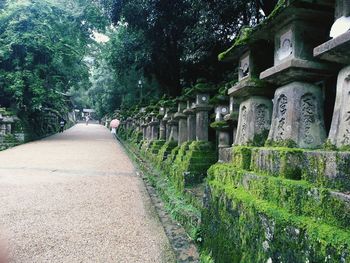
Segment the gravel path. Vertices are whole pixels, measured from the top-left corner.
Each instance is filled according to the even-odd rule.
[[[175,262],[174,257],[167,239],[152,206],[141,179],[135,175],[134,168],[121,146],[115,141],[107,129],[98,125],[84,125],[80,124],[61,134],[39,141],[23,145],[0,153],[0,231],[8,242],[10,248],[11,262],[27,263],[54,262],[116,262],[141,263],[154,262]]]

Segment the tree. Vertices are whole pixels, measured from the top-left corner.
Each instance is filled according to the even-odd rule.
[[[220,82],[227,76],[227,66],[218,63],[217,54],[228,48],[232,39],[244,26],[256,24],[261,18],[257,1],[227,0],[210,1],[206,0],[180,0],[176,1],[164,0],[109,0],[100,2],[106,6],[107,13],[115,24],[126,23],[130,34],[134,33],[139,35],[137,41],[145,44],[143,50],[136,50],[148,58],[142,64],[138,63],[137,67],[141,69],[145,77],[154,77],[160,86],[160,92],[173,96],[179,95],[184,83],[193,83],[197,78],[206,77],[209,81]],[[133,62],[125,64],[133,68]],[[122,54],[119,50],[114,56]]]
[[[1,103],[5,106],[16,108],[20,117],[24,122],[28,131],[38,135],[43,131],[35,129],[42,126],[46,109],[64,114],[68,111],[67,98],[64,94],[71,89],[89,88],[89,69],[83,60],[88,50],[88,44],[92,41],[90,37],[92,30],[104,26],[101,18],[98,22],[96,16],[97,9],[92,6],[82,6],[82,1],[73,2],[64,0],[59,1],[29,0],[27,1],[9,2],[4,11],[0,15],[0,87]]]

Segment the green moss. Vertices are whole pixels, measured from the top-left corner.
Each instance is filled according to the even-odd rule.
[[[282,147],[293,148],[297,148],[297,143],[292,140],[293,139],[290,139],[286,140],[281,140],[277,141],[267,140],[265,144],[266,147]]]
[[[246,144],[249,146],[263,146],[265,144],[267,137],[268,139],[269,130],[264,130],[264,131],[258,134],[255,134],[253,140],[250,141]]]
[[[258,172],[267,173],[271,175],[291,179],[300,180],[302,176],[302,173],[305,162],[303,153],[305,152],[301,149],[295,148],[277,147],[279,148],[254,148],[252,151],[252,155],[251,170]],[[263,160],[266,165],[261,165],[261,161],[258,160]],[[263,167],[263,169],[260,168]]]
[[[332,144],[330,140],[326,140],[326,142],[324,143],[322,148],[325,150],[330,150],[334,151],[332,150],[337,150],[337,147],[333,144]]]
[[[344,145],[346,146],[341,146],[339,149],[339,151],[350,152],[350,145]]]
[[[172,218],[181,224],[192,239],[196,242],[202,242],[199,235],[200,229],[200,209],[192,204],[191,200],[189,200],[188,196],[178,192],[171,181],[165,176],[157,170],[153,164],[149,163],[146,159],[140,160],[140,153],[137,149],[133,148],[125,141],[123,141],[125,147],[129,155],[134,161],[137,166],[143,173],[146,179],[156,190],[159,196],[165,204],[165,208]],[[174,142],[170,141],[162,146],[167,149],[174,146]]]
[[[215,150],[211,143],[207,142],[193,141],[195,142],[186,142],[179,148],[175,158],[173,159],[169,165],[170,168],[169,173],[171,179],[174,183],[178,190],[178,191],[183,192],[187,188],[197,184],[201,183],[207,174],[207,170],[211,165],[217,161]]]
[[[222,129],[229,128],[229,126],[227,122],[225,121],[214,121],[216,122],[212,122],[210,125],[211,128],[216,129]]]
[[[225,60],[228,56],[236,47],[245,45],[248,43],[250,36],[253,31],[253,29],[248,27],[244,27],[240,32],[234,43],[229,49],[224,52],[220,53],[218,56],[218,60],[221,61]]]
[[[233,187],[241,187],[257,198],[265,200],[287,210],[287,211],[296,215],[313,217],[317,221],[340,227],[346,229],[350,220],[350,208],[345,201],[331,193],[328,189],[322,188],[317,188],[311,184],[305,181],[300,181],[290,180],[279,177],[272,177],[249,172],[235,168],[232,164],[216,164],[208,170],[208,179],[218,181],[225,185],[230,185]]]
[[[168,156],[171,152],[177,145],[177,142],[173,141],[167,141],[160,149],[158,152],[157,156],[155,160],[156,167],[159,169],[165,166],[165,161],[168,157]]]
[[[204,248],[211,252],[216,262],[242,262],[246,263],[267,262],[269,258],[274,262],[326,262],[341,262],[342,258],[346,261],[349,256],[350,234],[349,232],[327,224],[320,223],[309,217],[297,216],[274,204],[255,198],[240,187],[224,184],[216,180],[210,180],[209,185],[206,207],[202,215],[202,229],[204,241]]]
[[[232,162],[234,167],[241,169],[250,170],[251,160],[252,149],[251,147],[243,146],[234,146],[232,149]]]
[[[229,102],[229,97],[226,95],[217,94],[216,96],[212,97],[209,101],[210,104],[213,105],[217,105],[228,104]]]

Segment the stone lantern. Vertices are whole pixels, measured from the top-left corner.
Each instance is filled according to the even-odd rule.
[[[162,121],[165,125],[165,136],[166,134],[165,139],[167,141],[169,141],[170,134],[171,128],[168,122],[169,122],[171,118],[170,110],[171,109],[167,107],[166,109],[165,107],[165,114],[162,120]]]
[[[160,107],[159,110],[160,127],[159,128],[159,140],[164,140],[165,142],[166,138],[166,121],[164,119],[165,113],[165,109],[164,107]]]
[[[212,108],[209,104],[209,94],[207,93],[197,93],[196,98],[196,102],[193,108],[195,110],[196,114],[196,140],[199,141],[208,141],[209,118],[209,112]]]
[[[313,83],[332,74],[332,67],[328,64],[322,63],[314,59],[312,52],[314,46],[322,42],[327,37],[328,33],[324,31],[325,25],[329,23],[329,12],[322,9],[311,9],[303,8],[293,2],[288,4],[282,14],[271,21],[264,30],[274,34],[275,49],[274,50],[274,66],[264,71],[260,75],[260,79],[279,86],[274,95],[272,122],[268,138],[269,142],[273,145],[286,144],[301,148],[316,148],[321,146],[324,142],[326,135],[323,113],[324,102],[322,89]]]
[[[219,143],[218,145],[219,149],[221,148],[225,148],[230,147],[230,132],[229,134],[230,129],[230,125],[224,120],[224,116],[228,115],[229,109],[228,105],[218,105],[215,109],[215,116],[216,114],[215,121],[217,123],[222,122],[223,124],[216,127],[212,127],[217,130],[218,134],[218,139]]]
[[[158,140],[159,134],[159,121],[156,116],[156,113],[153,112],[150,114],[151,120],[149,124],[150,126],[150,139],[151,141]]]
[[[151,117],[148,113],[148,116],[147,114],[145,119],[146,129],[146,140],[149,140],[147,141],[151,140],[151,127],[150,122],[151,124]]]
[[[126,120],[126,129],[129,130],[132,128],[132,124],[133,120],[131,117],[128,117]]]
[[[349,22],[342,25],[346,31],[346,32],[318,46],[314,50],[314,56],[321,59],[342,64],[343,64],[343,69],[341,69],[338,75],[337,83],[336,98],[331,126],[328,139],[330,143],[338,147],[350,147],[350,30],[350,2],[347,0],[337,0],[335,8],[335,21],[332,27],[333,30],[337,26],[339,19],[346,18]]]
[[[187,100],[186,107],[186,108],[183,112],[187,117],[187,139],[188,141],[192,141],[196,140],[196,117],[194,109],[195,105],[195,103],[190,100]]]
[[[236,135],[234,141],[234,145],[244,145],[253,144],[257,146],[263,145],[267,137],[267,134],[270,128],[272,107],[271,99],[273,91],[273,85],[269,85],[262,81],[258,80],[258,75],[267,65],[270,61],[268,57],[269,53],[265,51],[266,46],[251,45],[243,52],[239,59],[239,67],[238,82],[228,90],[228,93],[231,98],[231,112],[233,113],[234,109],[234,105],[239,105],[238,123]]]
[[[186,104],[184,101],[180,100],[179,101],[178,106],[178,110],[174,115],[174,119],[178,121],[178,144],[179,146],[188,140],[187,127],[187,117],[184,113],[184,111],[186,108]]]
[[[141,121],[141,125],[140,125],[142,130],[143,138],[144,141],[147,140],[147,126],[148,126],[146,122],[146,118],[144,116]]]
[[[231,127],[232,125],[232,141],[234,141],[237,133],[237,129],[239,110],[239,103],[234,97],[230,97],[229,107],[229,111],[227,115],[224,116],[224,120],[230,124]]]
[[[169,120],[168,121],[167,126],[169,126],[169,135],[168,140],[171,141],[178,141],[178,122],[174,117],[176,110],[172,108],[169,108],[168,113]]]

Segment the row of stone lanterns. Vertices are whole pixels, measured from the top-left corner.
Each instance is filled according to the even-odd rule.
[[[324,87],[321,82],[335,74],[339,67],[326,61],[349,64],[349,32],[318,47],[327,37],[331,16],[330,12],[323,8],[315,9],[301,8],[297,5],[290,4],[281,15],[271,21],[268,25],[253,36],[249,44],[236,49],[231,58],[239,60],[238,82],[229,89],[228,93],[233,104],[239,104],[239,117],[237,131],[234,140],[234,145],[249,145],[262,146],[266,143],[270,145],[292,145],[299,148],[320,148],[326,141],[326,131],[324,117]],[[349,102],[347,90],[345,86],[349,85],[349,70],[347,66],[339,73],[338,82],[338,90],[331,130],[329,136],[330,142],[339,147],[350,145],[348,108]],[[341,12],[339,6],[343,6],[346,0],[336,2],[337,13]],[[271,48],[270,39],[274,39],[274,48]],[[312,53],[315,46],[315,53],[316,59]]]
[[[207,94],[201,93],[196,95],[196,99],[195,101],[180,99],[177,104],[177,109],[174,107],[166,107],[160,106],[158,115],[153,111],[143,117],[138,128],[143,134],[143,140],[148,141],[160,140],[169,141],[176,141],[180,145],[188,141],[208,141],[209,113],[212,109],[209,103],[209,95]],[[126,130],[131,128],[131,118],[127,118],[125,126]],[[159,116],[163,118],[158,119]]]

